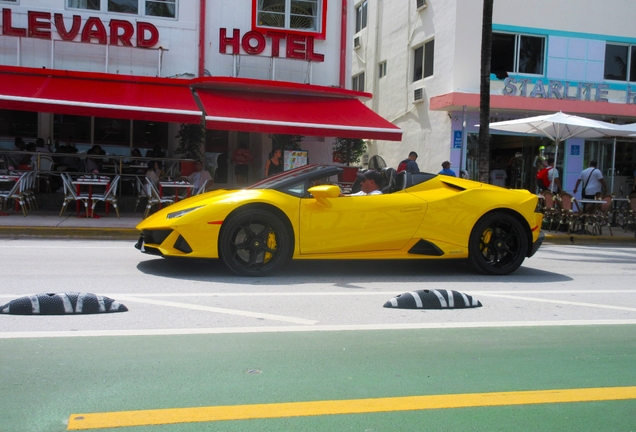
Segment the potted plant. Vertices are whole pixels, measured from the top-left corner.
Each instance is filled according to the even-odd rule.
[[[361,139],[351,138],[336,138],[333,147],[333,160],[348,167],[359,162],[363,154],[366,152],[367,148],[365,141]],[[355,166],[350,168],[343,168],[343,172],[340,179],[341,182],[354,182],[359,167]]]
[[[200,123],[196,124],[192,124],[182,123],[176,136],[179,141],[179,143],[175,150],[175,153],[179,154],[181,158],[192,160],[180,162],[182,175],[188,175],[195,171],[195,162],[198,160],[204,161],[203,150],[205,140],[206,132],[204,125]]]

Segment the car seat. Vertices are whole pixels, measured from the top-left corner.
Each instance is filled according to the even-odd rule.
[[[381,190],[383,194],[390,194],[396,190],[396,181],[397,173],[394,168],[387,167],[382,170],[382,181]]]
[[[395,180],[395,189],[391,192],[397,191],[401,191],[405,189],[406,185],[407,173],[406,171],[401,171],[403,172],[397,173]]]

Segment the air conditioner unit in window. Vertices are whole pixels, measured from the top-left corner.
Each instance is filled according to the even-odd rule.
[[[360,37],[356,37],[354,38],[353,47],[355,49],[359,49],[361,46],[361,42]]]
[[[419,11],[427,7],[427,0],[417,0],[416,3],[416,7],[417,11]]]
[[[414,90],[414,98],[413,103],[419,103],[423,102],[424,98],[424,89],[422,88],[418,88]]]

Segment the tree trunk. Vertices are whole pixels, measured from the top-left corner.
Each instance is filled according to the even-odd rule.
[[[490,138],[489,129],[490,107],[490,75],[491,59],[492,37],[492,24],[493,6],[494,0],[483,0],[482,34],[481,55],[480,90],[480,117],[479,140],[478,171],[478,180],[488,184],[490,165]]]

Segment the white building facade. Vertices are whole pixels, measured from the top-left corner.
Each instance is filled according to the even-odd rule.
[[[482,2],[470,0],[405,0],[401,2],[381,0],[361,0],[354,4],[356,18],[352,62],[352,84],[354,88],[374,93],[374,98],[367,105],[403,130],[402,145],[381,141],[372,141],[371,152],[383,156],[388,164],[395,167],[412,150],[418,152],[420,169],[438,173],[444,160],[450,160],[454,171],[466,170],[473,179],[476,175],[477,140],[479,117],[479,103]],[[636,5],[626,0],[610,0],[600,5],[589,0],[569,2],[507,0],[494,2],[491,89],[491,122],[551,113],[559,111],[622,124],[636,122],[636,33],[633,23],[636,18]],[[597,160],[605,176],[614,176],[615,193],[628,192],[636,165],[636,146],[631,138],[618,140],[615,157],[613,140],[594,140],[570,139],[559,150],[559,165],[565,190],[571,191],[582,169],[592,160]],[[523,135],[513,136],[491,131],[491,167],[507,170],[507,187],[534,189],[534,162],[542,146],[547,157],[556,150],[548,139]]]
[[[335,137],[400,140],[401,131],[372,112],[361,102],[372,95],[349,90],[353,12],[345,0],[0,0],[0,142],[4,148],[11,148],[15,135],[32,142],[37,137],[61,142],[72,141],[82,150],[97,143],[112,154],[129,155],[132,148],[146,150],[158,145],[171,157],[180,123],[206,122],[207,131],[206,153],[215,157],[209,162],[226,171],[218,183],[233,184],[234,178],[228,159],[241,142],[247,144],[254,155],[256,170],[250,173],[250,181],[262,177],[262,168],[272,148],[271,134],[303,135],[301,147],[309,152],[310,162],[331,162],[331,143]]]

